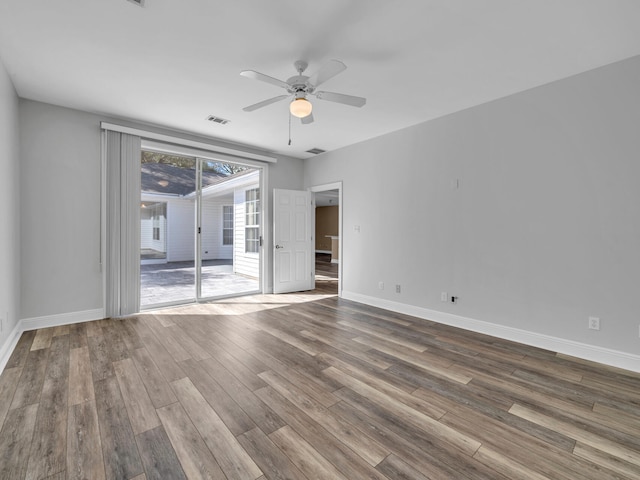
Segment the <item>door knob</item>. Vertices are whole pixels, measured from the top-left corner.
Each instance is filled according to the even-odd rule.
[[[284,248],[284,247],[280,245],[276,245],[275,248],[278,249]]]

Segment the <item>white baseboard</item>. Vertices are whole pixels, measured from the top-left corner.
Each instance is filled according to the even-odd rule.
[[[342,291],[342,298],[384,309],[472,331],[497,337],[595,362],[636,372],[640,372],[640,356],[628,353],[573,341],[479,320],[448,313],[400,303],[347,291]]]
[[[0,373],[2,373],[23,331],[20,328],[20,322],[18,322],[7,338],[2,346],[0,346]]]
[[[95,310],[90,310],[38,317],[22,319],[20,322],[22,331],[27,331],[41,328],[45,328],[88,321],[96,320],[104,318],[104,309],[93,309]]]
[[[18,322],[5,342],[0,348],[0,373],[3,371],[22,333],[26,331],[38,329],[101,319],[105,318],[103,309],[90,310],[45,316],[32,318],[22,319]]]
[[[315,250],[315,253],[328,254],[330,255],[332,253],[331,250]]]

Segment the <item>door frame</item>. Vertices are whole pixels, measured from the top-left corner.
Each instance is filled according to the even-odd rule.
[[[308,189],[313,195],[313,202],[314,206],[311,219],[313,239],[314,239],[314,246],[310,260],[315,286],[315,241],[316,235],[315,228],[316,216],[315,193],[333,190],[338,190],[338,210],[339,214],[338,223],[338,234],[339,238],[338,242],[339,248],[338,279],[338,297],[342,297],[342,286],[344,258],[343,237],[344,230],[343,227],[343,181],[338,181],[332,183],[324,184],[308,187]]]
[[[268,284],[268,280],[265,275],[268,249],[270,242],[267,232],[266,216],[270,206],[267,190],[269,165],[263,162],[247,158],[232,156],[182,145],[171,144],[142,138],[142,150],[152,151],[177,155],[195,159],[196,165],[196,193],[194,201],[194,274],[194,299],[187,301],[175,301],[139,307],[139,311],[202,303],[234,297],[264,293]],[[220,295],[211,297],[202,297],[201,292],[201,267],[202,261],[201,244],[202,210],[201,187],[201,166],[203,161],[211,161],[241,165],[255,169],[259,171],[260,206],[260,215],[259,228],[261,243],[259,254],[259,275],[258,290],[239,294]],[[136,288],[140,289],[139,282]]]

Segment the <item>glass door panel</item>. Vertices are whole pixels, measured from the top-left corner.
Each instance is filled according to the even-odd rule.
[[[259,242],[261,221],[260,216],[260,169],[232,164],[201,160],[202,169],[201,180],[200,215],[200,256],[199,299],[208,299],[260,292],[260,249]]]
[[[141,309],[153,306],[194,302],[196,298],[195,285],[196,274],[195,265],[195,220],[194,211],[196,199],[196,159],[192,158],[148,151],[143,151],[141,159],[141,201],[140,205],[141,233],[140,257],[141,267]]]

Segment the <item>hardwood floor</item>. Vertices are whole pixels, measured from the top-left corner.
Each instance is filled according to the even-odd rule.
[[[7,479],[276,479],[585,479],[640,479],[640,375],[338,299],[334,281],[326,280],[313,292],[276,296],[264,295],[163,310],[122,319],[110,319],[24,333],[0,379],[0,479]]]

